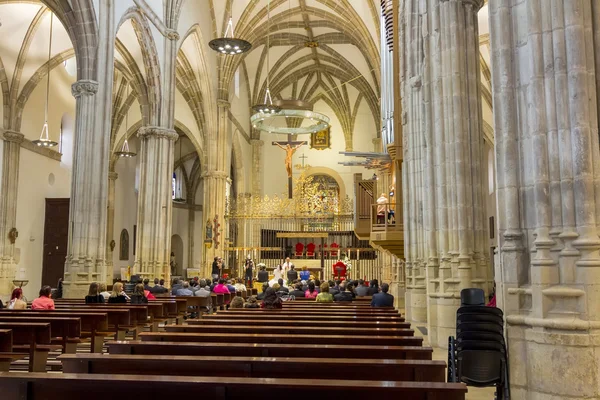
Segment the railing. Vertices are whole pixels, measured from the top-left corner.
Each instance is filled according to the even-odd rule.
[[[396,221],[395,217],[396,203],[387,203],[383,204],[372,204],[371,209],[371,231],[379,231],[396,230]]]

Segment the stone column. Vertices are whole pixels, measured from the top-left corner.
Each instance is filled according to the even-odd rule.
[[[24,138],[23,134],[16,132],[6,130],[3,134],[4,145],[3,143],[2,162],[0,195],[0,233],[3,237],[0,241],[0,297],[4,298],[10,295],[13,286],[12,282],[15,278],[16,273],[15,246],[15,242],[10,237],[10,233],[13,228],[18,230],[16,225],[18,183],[20,151],[20,146]]]
[[[195,203],[193,196],[187,195],[192,198],[188,202],[188,220],[189,218],[188,225],[188,265],[184,266],[186,268],[197,268],[198,266],[194,263],[195,231],[196,212]]]
[[[489,6],[496,146],[499,244],[498,264],[496,270],[498,304],[505,312],[507,341],[510,349],[511,395],[516,399],[551,398],[600,398],[600,371],[593,367],[600,362],[599,332],[600,328],[600,240],[598,230],[600,219],[600,154],[598,136],[598,91],[600,59],[600,6],[596,0],[558,1],[525,0],[518,2],[490,0]]]
[[[140,175],[138,201],[136,252],[136,258],[134,266],[134,272],[144,278],[152,279],[156,278],[163,279],[168,282],[170,278],[169,256],[172,227],[172,200],[171,189],[174,160],[174,143],[179,136],[174,130],[160,127],[142,127],[138,132],[140,143],[139,153],[140,157]]]
[[[264,141],[256,139],[251,139],[252,151],[252,166],[253,170],[252,179],[252,195],[255,197],[262,197],[262,176],[263,172],[262,165],[262,148],[264,144]]]
[[[91,282],[103,281],[106,277],[105,261],[106,217],[108,158],[107,154],[109,138],[100,139],[96,136],[95,123],[102,119],[101,115],[96,116],[97,109],[102,107],[97,102],[98,83],[90,80],[80,80],[72,85],[72,93],[76,100],[76,116],[73,173],[72,173],[68,249],[64,278],[64,298],[79,298],[85,295]]]
[[[108,176],[108,191],[107,214],[107,221],[106,242],[107,246],[106,253],[106,285],[112,284],[114,273],[114,249],[111,249],[111,243],[114,239],[114,223],[115,201],[115,193],[116,179],[118,178],[118,174],[113,171],[109,171]]]

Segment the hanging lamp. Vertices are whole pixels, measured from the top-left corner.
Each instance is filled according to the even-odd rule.
[[[267,38],[267,51],[266,56],[267,60],[267,86],[263,103],[253,106],[252,109],[256,114],[254,115],[269,115],[278,113],[281,109],[280,107],[273,103],[270,91],[270,59],[269,55],[270,51],[270,32],[271,28],[270,15],[270,0],[269,0],[267,4],[268,27]]]
[[[250,50],[252,46],[251,42],[238,38],[234,37],[233,25],[232,16],[230,16],[228,24],[225,33],[224,37],[220,38],[216,38],[210,41],[209,44],[210,48],[220,53],[227,55],[236,55],[244,53]]]
[[[49,95],[50,75],[51,69],[50,64],[52,47],[53,29],[53,14],[51,11],[50,16],[50,27],[49,48],[48,52],[47,73],[46,95],[45,112],[45,121],[39,139],[31,142],[37,146],[44,147],[53,147],[58,145],[58,142],[53,141],[49,138],[48,117],[49,99]]]
[[[129,109],[127,109],[125,117],[125,140],[120,151],[114,153],[118,156],[120,157],[127,158],[135,157],[136,153],[130,151],[127,138],[128,128],[128,117]],[[126,99],[128,98],[129,94],[129,83],[127,84],[126,93]]]

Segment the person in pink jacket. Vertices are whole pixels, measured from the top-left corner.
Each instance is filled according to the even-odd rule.
[[[32,302],[31,309],[36,310],[54,310],[55,306],[54,302],[51,298],[51,287],[46,285],[42,287],[39,293],[39,297]]]

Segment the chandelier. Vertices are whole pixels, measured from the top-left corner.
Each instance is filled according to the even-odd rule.
[[[270,59],[269,55],[270,51],[270,32],[271,28],[270,13],[270,0],[269,0],[267,4],[268,29],[267,34],[266,58],[267,68],[267,75],[266,80],[267,86],[263,103],[262,104],[258,104],[252,107],[252,110],[256,113],[260,115],[265,115],[274,114],[280,111],[282,109],[273,103],[270,91]]]
[[[53,34],[52,36],[53,24],[53,14],[51,11],[50,16],[50,28],[49,47],[48,51],[47,74],[46,92],[45,113],[45,120],[39,139],[31,142],[37,146],[44,147],[53,147],[58,145],[58,142],[52,141],[49,137],[48,118],[49,96],[50,74],[51,71],[50,64],[52,46],[52,42]]]
[[[125,140],[122,147],[120,151],[114,153],[119,157],[128,158],[135,157],[136,153],[130,151],[127,138],[128,130],[128,117],[129,109],[126,110],[125,119]],[[128,81],[126,91],[126,95],[125,99],[127,99],[129,95],[129,83]]]
[[[230,17],[224,37],[220,38],[216,38],[210,41],[209,44],[210,48],[216,51],[226,55],[235,55],[239,54],[244,53],[250,50],[252,46],[248,41],[238,38],[234,37],[232,17]]]
[[[280,108],[278,112],[269,114],[258,112],[251,117],[251,123],[254,128],[271,133],[291,135],[315,133],[327,129],[330,125],[330,118],[324,114],[313,111],[313,107],[310,103],[299,100],[287,99],[276,100],[274,105]],[[292,123],[287,122],[292,121]]]

